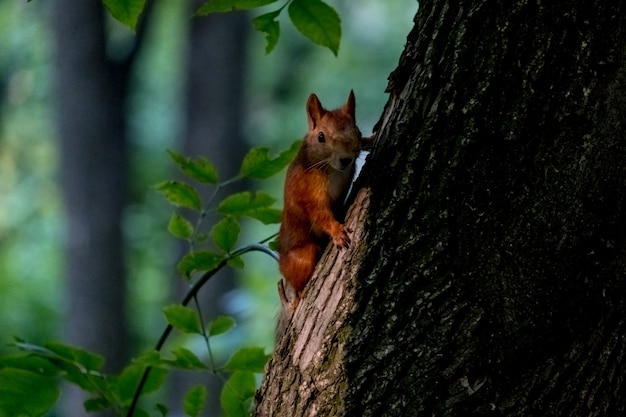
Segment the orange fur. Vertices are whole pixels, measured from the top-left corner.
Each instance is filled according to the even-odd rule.
[[[340,221],[341,210],[354,173],[354,162],[367,139],[362,139],[355,121],[355,98],[351,90],[347,103],[339,109],[329,111],[324,109],[315,94],[311,94],[307,102],[308,130],[298,154],[287,170],[284,193],[284,208],[278,241],[280,258],[279,263],[280,272],[295,291],[294,305],[299,301],[300,295],[312,275],[323,248],[329,238],[338,248],[346,248],[350,245],[349,231]]]

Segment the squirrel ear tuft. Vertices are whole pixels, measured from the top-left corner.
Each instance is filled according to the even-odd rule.
[[[348,100],[344,106],[342,108],[343,112],[350,116],[353,120],[356,120],[355,113],[355,98],[353,90],[351,90],[349,95]]]
[[[311,94],[308,99],[306,107],[309,127],[309,131],[315,128],[321,118],[326,112],[318,98],[315,94]]]

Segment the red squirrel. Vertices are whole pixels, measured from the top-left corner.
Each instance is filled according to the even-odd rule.
[[[355,172],[355,161],[364,145],[370,142],[372,138],[362,138],[355,121],[355,98],[352,90],[346,104],[339,108],[331,111],[324,109],[317,96],[313,93],[309,96],[306,107],[308,119],[308,130],[297,155],[288,168],[284,190],[284,206],[278,239],[279,259],[279,270],[295,293],[291,306],[294,310],[299,301],[302,292],[313,273],[322,251],[329,238],[337,248],[348,248],[351,242],[349,235],[351,231],[341,223],[342,219],[343,204]],[[282,279],[279,283],[279,294],[283,304],[288,303]]]

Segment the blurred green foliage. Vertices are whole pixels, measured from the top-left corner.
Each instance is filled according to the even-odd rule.
[[[275,157],[268,157],[268,148],[254,147],[244,156],[237,176],[218,182],[219,174],[213,163],[203,157],[193,159],[170,150],[168,154],[187,178],[180,181],[163,181],[155,187],[174,208],[167,230],[175,237],[187,241],[190,250],[177,265],[181,276],[191,284],[181,304],[172,304],[162,309],[168,323],[153,349],[138,356],[117,375],[108,375],[103,372],[105,358],[97,354],[58,342],[34,344],[18,339],[13,344],[18,351],[9,355],[0,355],[0,416],[43,415],[54,406],[59,395],[58,385],[61,380],[74,384],[89,395],[83,406],[89,412],[112,410],[118,415],[137,416],[149,415],[148,411],[139,406],[139,398],[160,388],[170,370],[183,370],[208,373],[219,376],[225,381],[220,394],[220,404],[225,417],[244,417],[248,415],[256,388],[256,374],[261,374],[270,356],[263,347],[238,347],[227,361],[216,362],[211,345],[215,337],[226,333],[235,327],[235,319],[228,316],[217,317],[205,325],[205,315],[197,295],[208,280],[224,267],[243,268],[243,255],[260,250],[276,260],[276,255],[264,244],[271,236],[256,244],[243,245],[239,241],[241,228],[239,222],[242,217],[254,218],[264,224],[276,224],[280,222],[279,210],[271,206],[277,201],[264,191],[245,191],[221,197],[218,192],[234,182],[250,179],[263,180],[282,171],[295,156],[299,146],[293,145]],[[185,347],[177,345],[163,356],[163,349],[173,330],[203,340],[207,350],[201,357]],[[206,404],[207,391],[204,386],[193,386],[185,395],[183,403],[186,416],[198,416]],[[216,207],[222,218],[213,225],[207,224],[207,213],[215,211]],[[168,415],[166,405],[157,402],[154,407],[158,408],[163,416]],[[203,193],[205,188],[213,189],[213,193]],[[31,391],[39,392],[37,396],[28,396]],[[199,185],[192,185],[190,180],[197,180]]]
[[[0,341],[8,340],[13,334],[37,343],[58,337],[59,323],[64,303],[62,270],[63,210],[57,181],[58,155],[53,122],[51,46],[46,3],[0,0],[0,94]],[[418,5],[413,1],[366,0],[358,2],[328,1],[337,10],[342,22],[341,46],[337,58],[327,49],[315,47],[290,25],[281,25],[281,39],[270,55],[265,54],[266,40],[264,34],[251,31],[246,90],[247,109],[245,130],[251,146],[263,145],[273,149],[284,149],[295,140],[301,138],[306,129],[305,100],[314,91],[329,108],[343,103],[350,89],[354,89],[357,99],[357,119],[363,134],[368,135],[381,113],[386,99],[384,92],[388,75],[395,67]],[[129,109],[131,113],[132,165],[131,204],[127,209],[125,225],[129,274],[129,312],[139,343],[138,349],[152,345],[163,324],[161,308],[170,298],[168,281],[173,279],[177,261],[172,239],[167,230],[171,214],[163,199],[148,186],[173,175],[166,148],[176,149],[181,134],[183,93],[183,52],[188,18],[180,2],[160,2],[147,38],[148,44],[138,62]],[[240,280],[242,287],[229,296],[229,306],[242,320],[237,330],[216,341],[214,351],[226,353],[235,339],[244,337],[270,351],[273,344],[274,320],[278,310],[276,287],[278,272],[275,262],[259,253],[248,257]],[[253,241],[277,231],[277,225],[262,225],[242,220],[241,239]],[[111,39],[120,41],[133,34],[122,25],[110,22]],[[280,203],[282,178],[273,179],[271,195]],[[260,13],[275,10],[271,6]],[[276,19],[287,19],[284,13]]]
[[[57,155],[51,133],[53,128],[51,115],[50,90],[51,67],[50,34],[44,20],[45,10],[32,7],[24,2],[1,1],[0,6],[0,88],[2,95],[0,106],[0,306],[0,337],[4,340],[12,334],[19,334],[36,341],[54,335],[62,306],[62,295],[60,290],[61,250],[59,244],[62,228],[59,190],[56,183]]]

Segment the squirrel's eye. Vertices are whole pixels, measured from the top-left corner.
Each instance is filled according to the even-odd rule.
[[[325,136],[323,132],[319,132],[318,137],[318,139],[319,143],[325,143]]]

